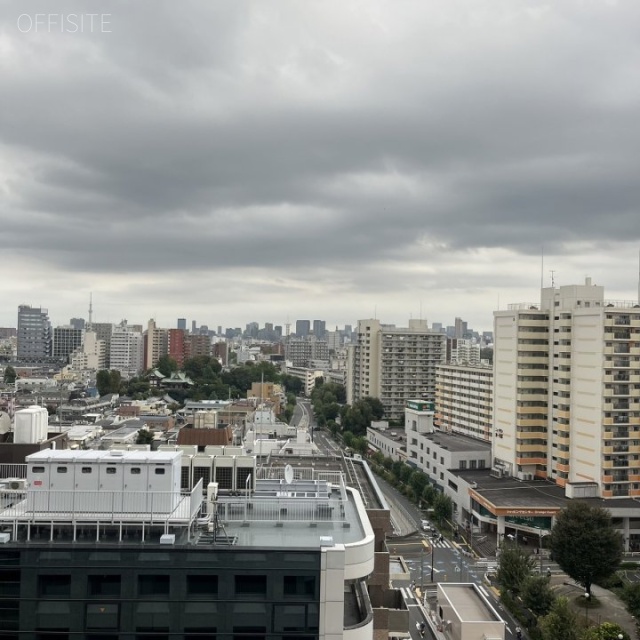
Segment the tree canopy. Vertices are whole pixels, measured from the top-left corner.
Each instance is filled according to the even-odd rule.
[[[555,560],[565,572],[584,587],[588,594],[593,583],[608,577],[614,573],[620,565],[623,547],[621,534],[614,529],[609,512],[603,508],[591,506],[583,502],[571,502],[558,515],[549,539],[549,546]]]
[[[105,369],[97,372],[96,381],[96,386],[100,395],[105,395],[111,393],[119,393],[122,382],[120,371],[114,370],[109,371]]]
[[[15,383],[17,376],[15,369],[9,364],[4,371],[4,383],[11,384]]]
[[[544,640],[580,640],[581,632],[577,615],[571,608],[567,599],[563,597],[559,597],[554,602],[549,613],[538,621],[541,629]]]
[[[522,548],[515,544],[509,543],[505,543],[501,548],[497,577],[497,581],[503,589],[515,595],[519,594],[521,591],[526,579],[530,576],[532,570],[536,563],[535,558],[525,552]]]

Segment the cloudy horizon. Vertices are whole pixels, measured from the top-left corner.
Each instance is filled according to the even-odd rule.
[[[16,326],[18,304],[44,306],[55,325],[88,315],[89,293],[93,293],[94,321],[144,323],[154,316],[160,326],[173,327],[180,316],[214,328],[324,318],[329,329],[376,315],[382,322],[405,325],[410,317],[451,325],[457,315],[478,331],[492,329],[492,311],[513,302],[539,301],[540,283],[581,284],[587,276],[605,288],[607,299],[638,299],[640,82],[637,72],[640,4],[619,0],[573,0],[545,4],[535,0],[396,0],[180,2],[151,1],[7,0],[0,8],[0,191],[4,277],[0,326]],[[105,28],[72,30],[69,14],[90,14],[108,15]]]

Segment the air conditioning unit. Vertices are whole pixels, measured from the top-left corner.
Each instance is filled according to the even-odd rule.
[[[18,490],[25,490],[27,487],[27,480],[19,478],[8,478],[0,481],[0,488],[13,491]]]

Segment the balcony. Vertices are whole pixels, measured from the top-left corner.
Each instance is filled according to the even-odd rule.
[[[367,627],[372,627],[368,632],[370,638],[373,627],[373,610],[367,589],[363,579],[349,585],[345,585],[344,600],[344,617],[343,624],[344,632],[343,636],[345,639],[367,637],[367,635],[362,635],[362,631]]]

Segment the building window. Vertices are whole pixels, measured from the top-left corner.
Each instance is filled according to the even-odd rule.
[[[130,473],[133,475],[140,475],[141,473],[141,468],[137,467],[133,467],[130,469]]]
[[[56,472],[60,474],[66,474],[68,470],[66,466],[60,466],[56,468]]]
[[[216,597],[218,594],[218,575],[187,575],[187,595],[194,597]]]
[[[301,576],[296,575],[292,576],[284,576],[283,592],[285,596],[315,596],[316,580],[314,576]]]
[[[266,595],[267,587],[267,575],[235,575],[235,593],[238,595]]]
[[[70,597],[71,575],[45,575],[47,574],[38,576],[38,593],[39,597],[47,598],[54,597]]]
[[[81,473],[84,474],[91,474],[92,472],[92,467],[82,467],[81,469]]]
[[[477,461],[475,460],[471,460],[470,463],[470,469],[476,469],[477,465]]]
[[[118,630],[119,625],[118,614],[118,604],[86,604],[86,629],[97,630]]]
[[[466,469],[467,467],[467,461],[465,460],[460,460],[459,463],[459,469]]]
[[[89,597],[120,597],[121,579],[121,575],[88,575],[88,593]]]
[[[156,469],[154,471],[156,475],[164,475],[165,473],[165,468],[154,468]]]
[[[170,587],[170,575],[138,575],[138,596],[168,596]]]

